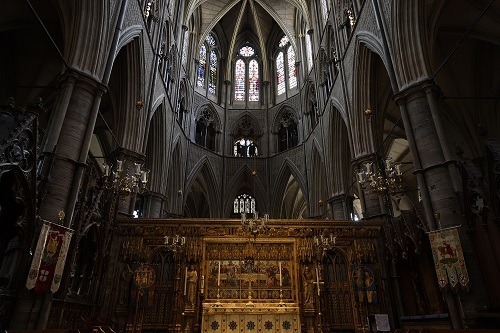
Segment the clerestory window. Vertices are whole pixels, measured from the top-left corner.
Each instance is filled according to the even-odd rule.
[[[244,101],[255,102],[259,101],[260,91],[260,84],[259,80],[260,76],[259,71],[259,64],[255,49],[249,45],[241,47],[235,60],[234,81],[234,101]]]
[[[287,36],[284,36],[280,41],[278,45],[278,52],[276,58],[276,85],[277,95],[279,96],[287,92],[287,90],[295,88],[297,85],[297,76],[295,63],[296,59],[295,56],[295,52]]]
[[[200,48],[198,69],[197,76],[197,86],[205,90],[209,93],[215,95],[217,91],[218,73],[218,62],[219,60],[217,48],[216,41],[212,34],[209,34]]]

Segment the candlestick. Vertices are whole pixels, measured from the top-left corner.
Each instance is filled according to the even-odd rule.
[[[221,267],[221,263],[219,260],[218,265],[218,281],[217,285],[220,286],[220,273]]]
[[[279,263],[279,272],[280,278],[279,276],[280,287],[282,287],[282,269],[281,260]]]
[[[316,267],[316,271],[317,283],[317,293],[319,297],[320,295],[320,287],[319,272],[318,267]]]
[[[187,291],[187,277],[188,269],[186,266],[185,270],[185,274],[184,289],[184,296],[186,295]]]

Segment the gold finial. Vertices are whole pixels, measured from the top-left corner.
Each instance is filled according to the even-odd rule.
[[[61,210],[58,213],[58,215],[59,223],[62,224],[65,217],[65,212]]]
[[[373,113],[373,111],[369,108],[368,108],[364,110],[364,114],[366,118],[370,119]]]

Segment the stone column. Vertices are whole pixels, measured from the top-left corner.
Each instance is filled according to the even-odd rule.
[[[453,169],[450,165],[454,163],[450,157],[440,123],[434,92],[438,90],[432,81],[425,81],[395,95],[395,99],[400,108],[409,145],[412,152],[414,167],[422,197],[426,219],[429,230],[438,230],[454,226],[467,225],[461,212],[460,201],[456,192]],[[470,278],[471,289],[466,299],[460,299],[458,295],[450,291],[444,293],[448,307],[453,328],[461,328],[468,315],[474,315],[480,306],[487,303],[484,285],[477,262],[469,254],[475,251],[463,228],[459,228],[461,242]],[[438,220],[434,216],[439,216]]]
[[[61,80],[62,88],[57,103],[52,112],[43,149],[43,162],[40,174],[45,180],[39,214],[42,218],[51,221],[57,221],[57,213],[62,210],[66,213],[65,224],[70,225],[81,181],[86,165],[86,161],[102,95],[106,91],[106,87],[93,78],[79,72],[69,71],[63,75]]]
[[[452,181],[435,124],[432,116],[425,89],[433,83],[426,81],[397,94],[395,98],[400,108],[408,140],[414,161],[415,171],[424,202],[428,227],[432,230],[459,225],[462,217],[458,200],[454,190]],[[439,225],[434,218],[434,213],[439,213],[441,218]]]
[[[347,198],[345,194],[339,194],[328,199],[328,201],[332,214],[334,220],[343,220],[348,218],[347,215],[347,211],[346,207],[347,203],[346,200]]]
[[[149,204],[148,217],[151,218],[158,218],[162,217],[162,209],[164,205],[167,201],[167,198],[163,194],[155,192],[151,192],[149,199]]]

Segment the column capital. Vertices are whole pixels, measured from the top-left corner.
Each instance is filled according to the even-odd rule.
[[[432,79],[427,79],[411,85],[393,95],[394,101],[399,105],[403,104],[405,101],[410,100],[416,97],[422,96],[427,93],[432,92],[439,93],[440,89],[439,88]]]
[[[63,86],[70,84],[75,84],[80,86],[80,87],[90,91],[96,95],[101,96],[108,91],[108,87],[97,79],[96,78],[85,73],[71,68],[65,71],[58,79],[58,85]]]

